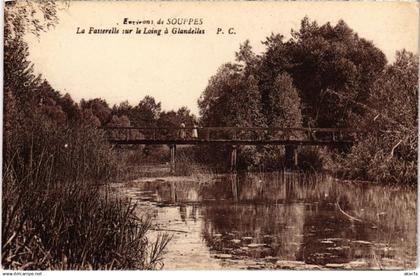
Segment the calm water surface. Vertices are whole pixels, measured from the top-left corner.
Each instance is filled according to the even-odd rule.
[[[151,236],[161,232],[171,233],[173,237],[168,246],[164,262],[164,269],[356,269],[414,269],[416,265],[416,191],[408,191],[397,188],[338,182],[328,177],[281,173],[265,173],[263,174],[247,174],[210,176],[193,179],[182,178],[142,179],[122,185],[117,189],[129,197],[137,201],[139,214],[148,213],[153,216],[156,225]]]

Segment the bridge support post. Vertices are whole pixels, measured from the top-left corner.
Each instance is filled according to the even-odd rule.
[[[294,169],[298,167],[298,161],[297,146],[293,145],[285,145],[285,165],[286,169]]]
[[[175,173],[175,166],[176,150],[176,145],[174,144],[169,146],[170,148],[170,173],[173,174]]]
[[[230,171],[232,172],[236,172],[237,166],[237,146],[235,145],[232,146],[231,154]]]
[[[230,174],[231,181],[232,193],[233,198],[234,202],[238,202],[238,196],[237,175],[236,173],[232,173],[234,174]]]
[[[176,203],[176,188],[174,183],[171,183],[170,186],[170,191],[171,203]]]

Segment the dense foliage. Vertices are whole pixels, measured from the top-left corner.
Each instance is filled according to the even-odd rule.
[[[418,121],[417,117],[418,111],[418,57],[406,51],[397,52],[395,62],[387,66],[373,86],[367,105],[362,106],[365,110],[363,117],[360,117],[359,123],[361,128],[367,130],[366,139],[362,139],[352,150],[350,154],[341,159],[343,173],[350,177],[377,181],[383,183],[395,183],[409,185],[415,185],[417,181]]]
[[[398,52],[394,64],[388,65],[384,54],[371,42],[361,38],[341,19],[334,27],[329,23],[320,26],[306,17],[301,22],[300,30],[292,30],[290,40],[286,41],[281,34],[271,34],[263,43],[266,47],[265,51],[259,55],[254,53],[248,40],[243,43],[236,54],[236,61],[222,65],[209,82],[198,101],[202,126],[300,127],[324,127],[328,128],[347,127],[362,130],[369,130],[350,152],[348,148],[334,149],[302,149],[299,154],[300,168],[317,169],[324,167],[348,177],[389,183],[416,184],[417,148],[417,124],[418,66],[417,57],[405,51]],[[246,168],[279,167],[284,154],[274,147],[270,148],[240,147],[240,165]],[[218,148],[219,152],[226,152],[228,148]]]

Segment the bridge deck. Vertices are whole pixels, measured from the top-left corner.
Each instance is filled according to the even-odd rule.
[[[184,140],[174,139],[131,139],[127,140],[117,139],[107,139],[111,144],[128,145],[142,144],[145,145],[211,145],[340,145],[351,144],[354,142],[350,140],[330,141],[328,140],[324,141],[316,140],[318,141],[310,140],[198,140],[194,140],[188,139]]]
[[[163,144],[174,145],[337,145],[352,144],[356,137],[357,131],[350,129],[309,128],[277,128],[235,127],[219,127],[197,128],[146,128],[124,127],[109,127],[105,129],[108,141],[113,144],[124,145],[136,144],[153,145]]]

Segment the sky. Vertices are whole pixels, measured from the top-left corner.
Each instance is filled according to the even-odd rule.
[[[321,24],[328,22],[334,24],[342,18],[359,36],[371,41],[384,52],[389,62],[394,60],[396,50],[406,49],[418,53],[418,3],[377,2],[142,2],[83,1],[70,3],[69,7],[60,9],[58,13],[59,23],[52,29],[42,34],[38,37],[28,36],[30,59],[34,64],[35,71],[41,74],[58,91],[70,94],[75,101],[98,97],[103,98],[111,105],[127,100],[130,104],[135,105],[147,95],[153,96],[156,100],[161,102],[164,110],[177,109],[186,105],[194,114],[198,114],[197,100],[207,85],[209,79],[223,63],[233,61],[240,44],[249,38],[255,52],[260,53],[265,49],[261,42],[272,33],[280,33],[289,39],[291,29],[298,30],[301,20],[305,15]],[[121,34],[123,29],[134,29],[138,27],[151,29],[179,27],[185,29],[198,27],[206,32],[203,34],[158,35],[154,34]],[[98,29],[106,29],[114,27],[121,31],[117,34],[86,34],[90,27]],[[166,25],[167,20],[186,19],[194,21],[200,25]],[[153,24],[128,25],[124,23],[124,18],[133,21],[153,20]],[[164,19],[165,25],[156,24],[159,19]],[[80,32],[85,29],[85,34],[77,33],[78,26]],[[216,34],[219,27],[224,33]],[[227,33],[231,27],[232,34]]]

